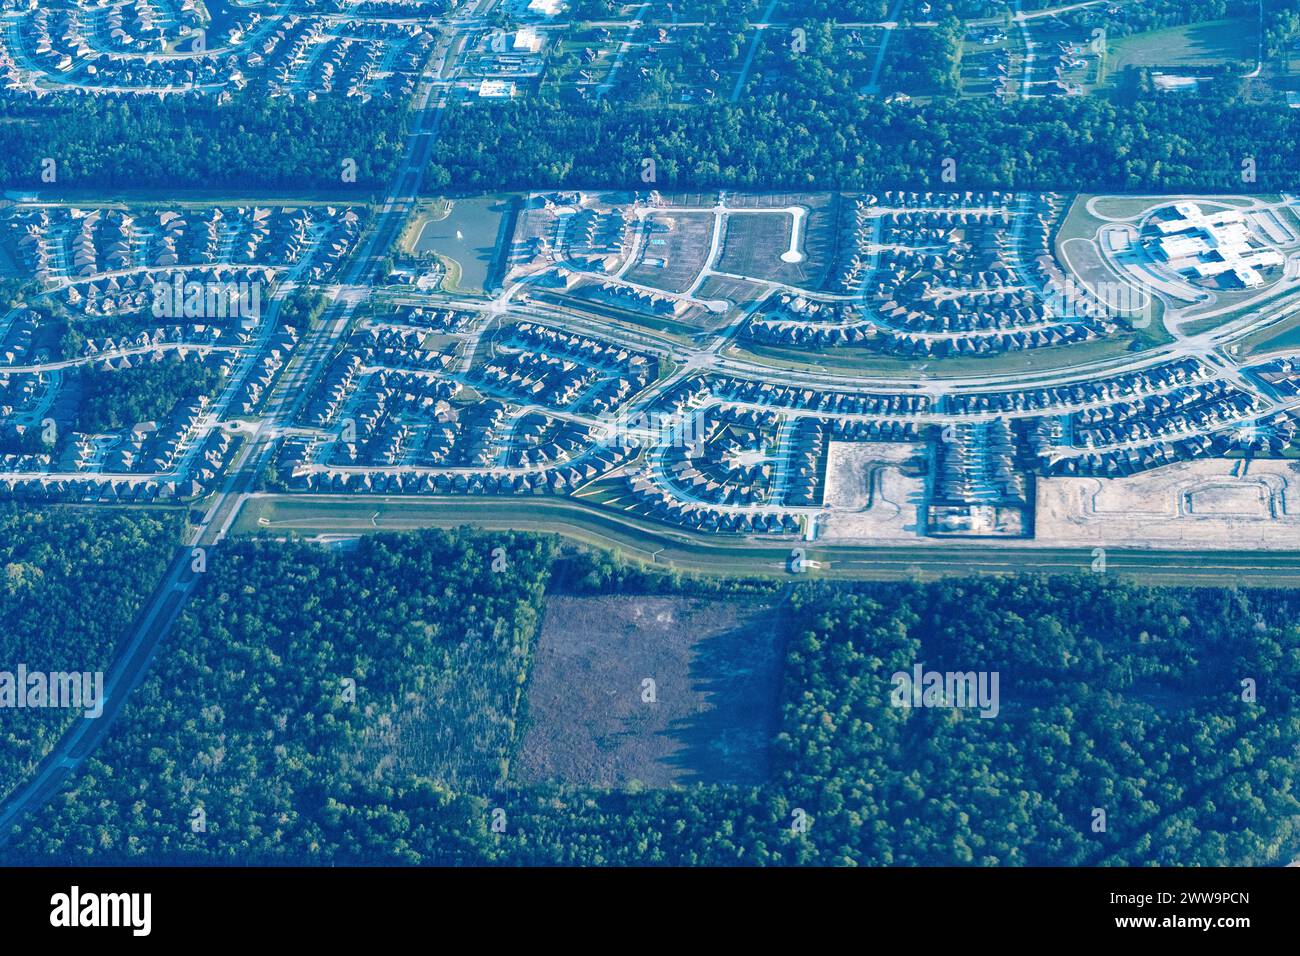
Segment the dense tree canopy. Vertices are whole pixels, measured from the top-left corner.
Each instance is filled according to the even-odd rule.
[[[179,541],[179,517],[173,513],[64,507],[39,510],[0,509],[0,671],[14,672],[20,663],[33,672],[97,671],[106,669],[114,650],[162,574]],[[0,796],[27,777],[63,729],[80,715],[66,710],[0,710]]]
[[[1289,592],[1150,589],[1095,577],[949,580],[928,584],[774,586],[741,581],[702,589],[596,556],[557,558],[551,539],[461,531],[371,537],[349,552],[295,544],[244,542],[213,558],[199,594],[109,741],[59,798],[23,829],[15,850],[20,859],[219,862],[595,864],[967,864],[1272,863],[1300,850],[1294,756],[1300,740],[1300,598]],[[553,586],[570,591],[734,591],[744,601],[786,601],[791,622],[774,774],[759,787],[700,785],[654,790],[516,786],[508,774],[543,594],[554,568]],[[902,708],[891,698],[892,674],[925,669],[1000,674],[999,709],[994,718],[951,707]]]
[[[77,411],[76,430],[84,433],[97,434],[128,428],[143,422],[157,422],[169,415],[181,400],[199,395],[211,395],[222,378],[219,369],[210,362],[183,359],[175,353],[167,353],[158,361],[118,370],[87,366],[78,371],[78,386],[82,392]]]
[[[1067,191],[1259,191],[1290,188],[1300,179],[1300,113],[1268,106],[1193,97],[1143,96],[1127,104],[1091,97],[999,103],[979,101],[886,104],[875,98],[809,100],[797,90],[756,106],[702,105],[686,110],[626,110],[598,104],[571,105],[536,101],[454,110],[445,125],[436,167],[454,185],[469,189],[607,188],[862,189],[1026,188]],[[642,181],[645,158],[655,159],[655,183]],[[956,182],[941,180],[947,158],[956,160]],[[1246,159],[1254,159],[1254,180],[1243,180]]]
[[[318,189],[364,196],[388,184],[402,145],[406,118],[403,104],[362,103],[342,97],[322,97],[313,101],[268,98],[256,91],[244,91],[228,101],[182,98],[122,100],[93,97],[53,105],[0,105],[0,189],[100,189],[105,187],[142,189],[277,190],[295,194]],[[356,161],[355,181],[345,180],[343,162],[348,159]],[[54,183],[42,179],[44,159],[53,159]]]

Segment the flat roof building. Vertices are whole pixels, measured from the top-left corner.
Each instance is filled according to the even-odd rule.
[[[496,99],[505,98],[514,98],[516,91],[516,84],[510,81],[491,79],[484,79],[480,85],[479,92],[479,97]]]
[[[1264,281],[1259,269],[1283,265],[1284,257],[1278,250],[1264,245],[1253,236],[1241,209],[1224,209],[1207,212],[1194,202],[1182,201],[1173,206],[1175,217],[1155,222],[1154,226],[1159,235],[1151,244],[1157,257],[1165,262],[1170,269],[1186,276],[1204,279],[1230,275],[1234,281],[1247,288],[1259,287]]]
[[[513,52],[538,53],[544,44],[544,39],[538,31],[531,27],[522,27],[513,34],[512,41],[512,48]]]

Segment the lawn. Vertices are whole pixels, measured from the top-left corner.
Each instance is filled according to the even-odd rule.
[[[745,347],[731,346],[723,353],[728,357],[765,364],[790,371],[813,371],[825,374],[841,374],[850,379],[866,377],[912,377],[932,380],[1023,372],[1048,372],[1128,356],[1132,342],[1139,341],[1144,349],[1157,347],[1172,341],[1159,323],[1153,321],[1151,325],[1135,333],[1126,333],[1082,343],[1006,352],[985,356],[952,356],[921,358],[883,354],[860,348],[837,348],[805,351],[747,342]]]
[[[693,574],[795,578],[788,570],[792,548],[802,548],[807,561],[816,563],[802,576],[862,580],[917,580],[946,575],[1012,574],[1026,572],[1065,574],[1088,572],[1094,559],[1092,550],[1024,546],[923,544],[881,548],[819,545],[787,538],[750,542],[731,536],[698,534],[595,508],[576,501],[551,498],[412,498],[283,495],[254,497],[246,503],[235,526],[235,534],[344,534],[470,525],[486,529],[553,532],[580,544],[614,550],[626,557]],[[1300,586],[1300,552],[1145,551],[1116,548],[1107,550],[1107,572],[1140,579],[1147,584],[1235,586]]]
[[[1254,62],[1258,54],[1259,31],[1258,22],[1253,16],[1197,23],[1134,34],[1114,41],[1109,46],[1108,69],[1111,76],[1118,75],[1127,67],[1171,68],[1209,66],[1235,61]]]
[[[1241,348],[1240,354],[1244,357],[1254,356],[1287,349],[1300,350],[1300,314],[1297,315],[1254,335],[1246,337],[1238,344]]]

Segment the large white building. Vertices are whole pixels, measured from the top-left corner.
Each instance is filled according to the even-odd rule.
[[[498,79],[483,79],[479,88],[479,97],[493,99],[506,99],[513,98],[518,90],[514,82]]]
[[[535,54],[541,51],[544,44],[544,39],[538,31],[531,27],[522,27],[513,34],[511,42],[511,51],[517,53],[528,53]]]
[[[1259,242],[1252,234],[1241,211],[1234,209],[1215,210],[1207,213],[1194,202],[1175,203],[1173,218],[1157,221],[1154,226],[1160,235],[1152,243],[1156,256],[1167,264],[1170,269],[1190,278],[1208,279],[1229,274],[1243,287],[1250,288],[1262,285],[1264,280],[1259,270],[1284,264],[1284,257],[1280,252]]]

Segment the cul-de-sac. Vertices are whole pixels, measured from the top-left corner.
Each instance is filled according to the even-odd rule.
[[[1028,879],[944,887],[869,874],[868,915],[960,925],[959,897],[1008,934],[1041,912],[1077,929],[1164,913],[1181,876],[1148,885],[1111,867],[1232,866],[1185,925],[1239,928],[1268,918],[1247,892],[1300,854],[1300,0],[0,0],[0,865],[73,867],[36,920],[56,929],[115,919],[143,935],[183,923],[177,896],[199,898],[238,927],[282,922],[302,941],[352,911],[396,927],[427,912],[362,867],[1035,867]],[[184,870],[142,872],[155,909],[115,889],[123,866],[222,868],[197,894]],[[645,926],[666,912],[650,892],[620,899]],[[321,867],[316,884],[242,868]]]
[[[648,189],[617,192],[556,191],[370,204],[87,203],[18,198],[5,209],[4,253],[41,291],[3,319],[4,453],[0,492],[18,499],[130,504],[167,499],[222,514],[213,531],[279,529],[344,535],[354,523],[459,519],[556,527],[705,551],[723,541],[735,559],[762,562],[784,547],[794,570],[819,570],[809,551],[830,544],[849,562],[854,548],[996,547],[1123,550],[1294,551],[1300,520],[1297,412],[1300,408],[1300,202],[1286,195],[1127,196],[977,191],[674,194]]]

